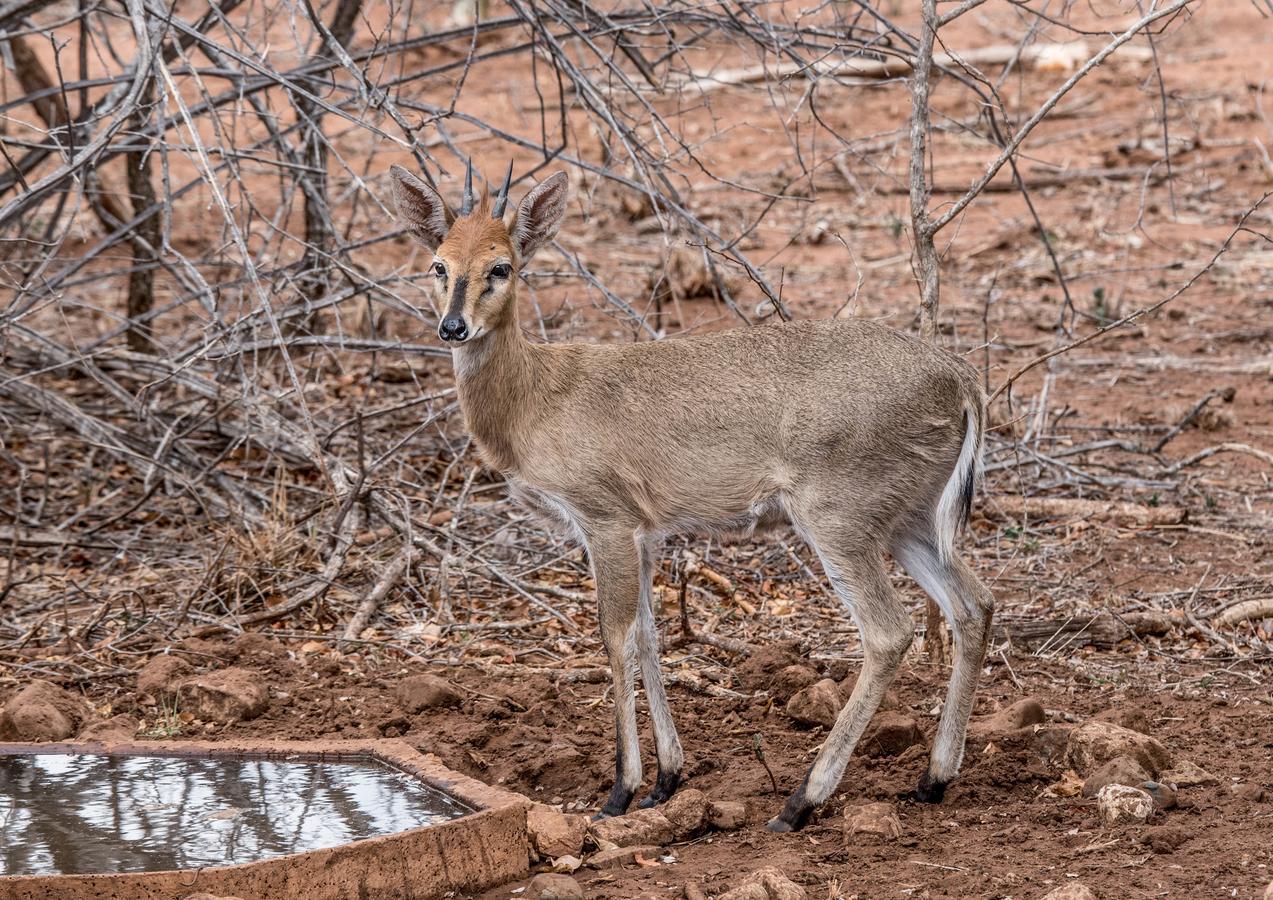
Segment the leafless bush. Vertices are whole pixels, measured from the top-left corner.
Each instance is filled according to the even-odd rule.
[[[448,190],[478,145],[487,164],[512,156],[522,186],[554,166],[570,169],[589,216],[617,216],[647,241],[660,270],[621,292],[583,240],[563,239],[555,260],[528,277],[537,333],[567,332],[575,310],[604,316],[629,340],[658,339],[690,318],[667,310],[693,290],[739,324],[792,315],[780,273],[748,255],[751,239],[776,211],[805,203],[826,177],[845,178],[856,193],[907,192],[923,334],[938,336],[940,236],[1006,171],[1029,207],[1064,296],[1054,351],[1083,337],[1058,256],[1017,159],[1032,130],[1087,73],[1126,44],[1144,56],[1165,29],[1184,27],[1191,0],[1148,5],[1094,31],[1024,2],[1010,2],[1020,18],[1015,43],[963,54],[945,44],[944,31],[982,3],[923,4],[926,27],[912,35],[875,4],[831,1],[794,14],[779,4],[596,4],[581,0],[495,4],[479,22],[416,6],[224,0],[208,7],[143,0],[74,6],[19,0],[0,7],[5,56],[0,223],[0,277],[11,294],[0,312],[4,543],[8,547],[2,639],[63,641],[71,651],[92,643],[57,607],[114,624],[111,648],[145,647],[155,624],[227,631],[307,613],[306,625],[326,629],[348,619],[355,594],[409,601],[391,614],[399,626],[469,617],[493,596],[513,597],[533,619],[573,632],[581,561],[487,494],[491,477],[474,466],[432,334],[435,319],[386,200],[389,163],[411,164]],[[767,172],[715,158],[731,89],[760,84],[781,123],[810,112],[814,136],[789,127],[787,161]],[[821,105],[863,83],[908,82],[913,115],[885,134],[846,135],[822,118]],[[934,129],[965,133],[984,149],[985,173],[936,207],[927,141]],[[1064,42],[1083,41],[1069,78],[1045,103],[1025,111],[1005,99],[1004,78]],[[955,123],[930,115],[929,88],[940,77],[976,98],[978,115]],[[872,158],[880,168],[909,156],[906,176],[864,186],[845,163]],[[1163,162],[1171,178],[1171,141],[1164,115]],[[68,575],[90,558],[95,571]]]

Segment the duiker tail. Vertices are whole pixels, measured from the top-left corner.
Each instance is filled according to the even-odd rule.
[[[978,399],[967,402],[965,409],[965,432],[959,456],[940,497],[934,515],[933,532],[938,552],[944,561],[954,556],[954,541],[957,534],[968,522],[981,466],[984,435],[984,404]]]

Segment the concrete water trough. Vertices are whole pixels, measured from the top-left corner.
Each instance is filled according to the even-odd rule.
[[[306,900],[433,898],[456,892],[475,892],[528,874],[527,798],[494,788],[446,768],[438,759],[397,740],[286,742],[85,742],[33,744],[0,743],[0,900],[132,900],[138,898],[173,900],[195,894],[257,898],[297,897]]]

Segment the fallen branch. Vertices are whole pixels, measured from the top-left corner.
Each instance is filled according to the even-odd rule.
[[[412,556],[412,547],[408,543],[389,564],[366,598],[362,601],[347,625],[342,636],[343,641],[355,640],[367,626],[379,604],[409,568]]]
[[[1273,597],[1263,597],[1241,602],[1223,611],[1211,620],[1218,626],[1230,626],[1251,620],[1273,617]]]
[[[980,508],[987,518],[1003,521],[1018,521],[1022,519],[1053,519],[1109,522],[1125,526],[1148,527],[1181,524],[1188,515],[1183,508],[1174,506],[1151,506],[1127,502],[1054,497],[1022,497],[1018,495],[993,496]]]

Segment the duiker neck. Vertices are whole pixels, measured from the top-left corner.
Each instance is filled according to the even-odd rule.
[[[533,388],[534,350],[522,334],[515,313],[506,317],[487,334],[474,341],[452,348],[458,396],[469,432],[476,439],[485,461],[500,472],[515,471],[518,467],[521,448],[524,444],[524,423],[534,420],[537,396]]]

